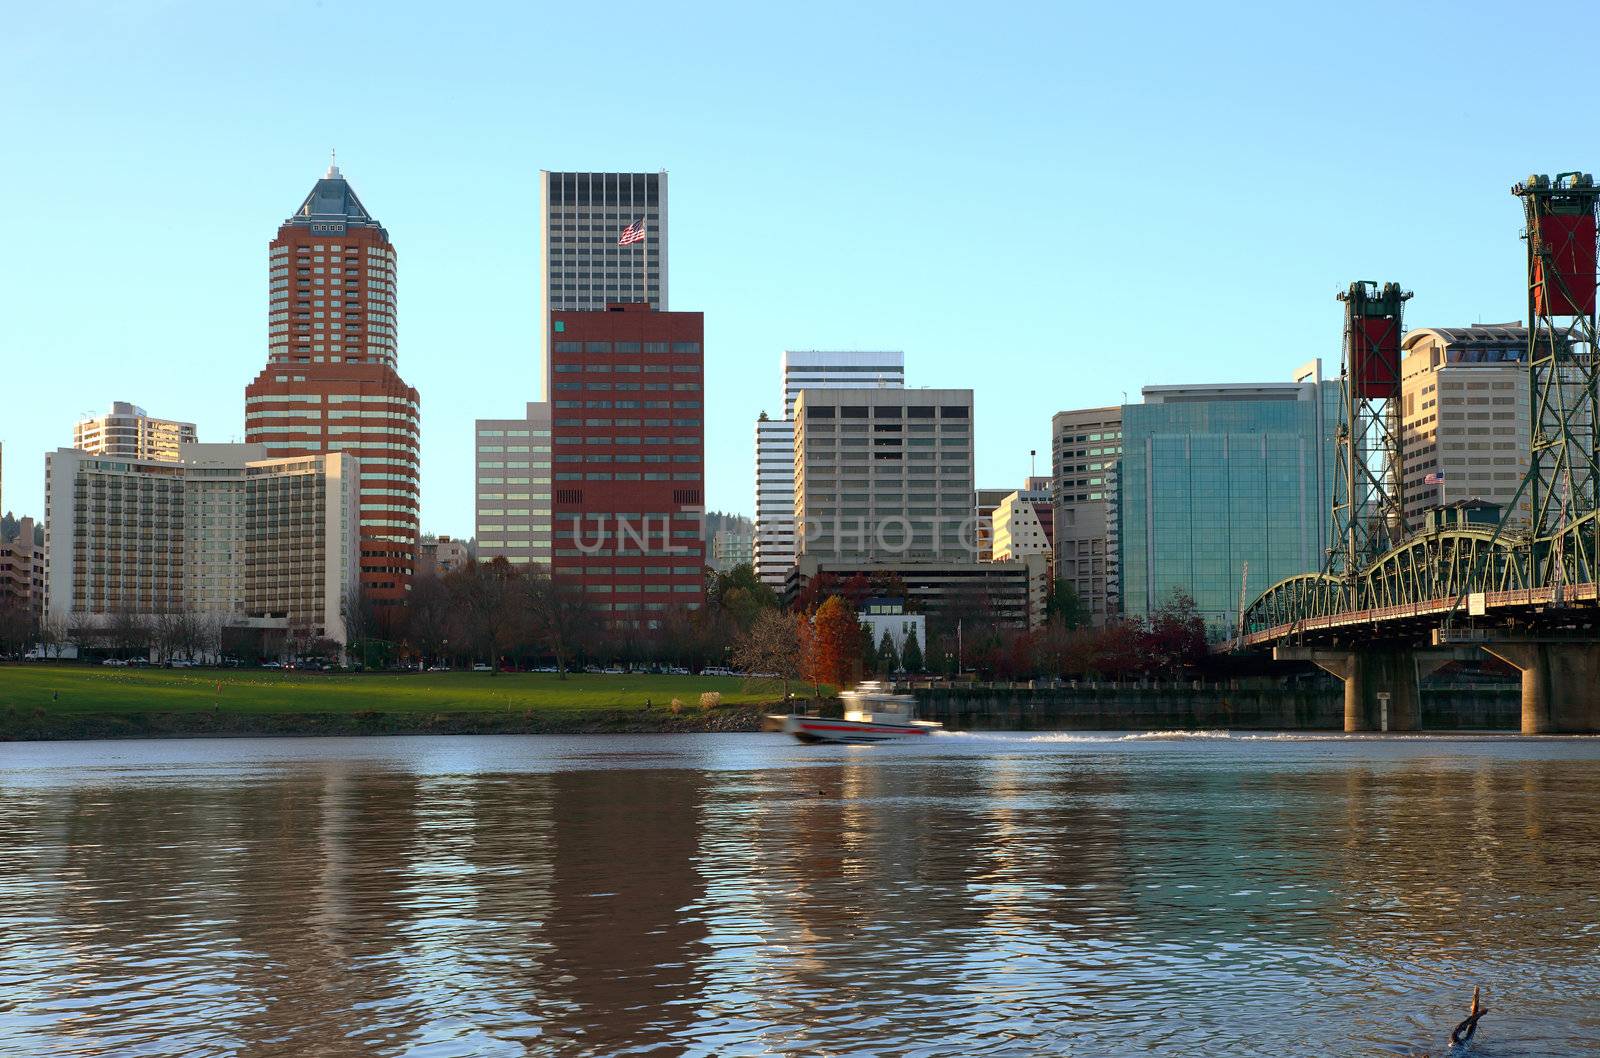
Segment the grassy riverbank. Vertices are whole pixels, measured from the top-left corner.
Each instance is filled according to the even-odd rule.
[[[117,669],[94,666],[0,665],[0,739],[86,738],[188,735],[440,733],[754,730],[764,706],[780,696],[778,688],[727,677],[575,674],[562,681],[554,674],[516,673],[337,674],[238,670]],[[706,712],[699,708],[700,695],[709,690],[722,694],[722,707]],[[674,697],[684,704],[680,714],[670,709]]]

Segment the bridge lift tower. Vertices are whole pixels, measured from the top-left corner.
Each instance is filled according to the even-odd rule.
[[[1403,331],[1403,304],[1413,296],[1397,284],[1358,280],[1337,297],[1345,306],[1340,422],[1338,426],[1330,543],[1325,572],[1340,583],[1345,607],[1358,608],[1364,604],[1359,591],[1361,573],[1373,559],[1405,537],[1400,362]]]
[[[1534,545],[1534,583],[1555,589],[1557,603],[1574,570],[1572,549],[1583,544],[1571,536],[1578,522],[1600,508],[1600,467],[1597,463],[1597,442],[1600,438],[1600,401],[1597,397],[1596,294],[1597,235],[1596,210],[1600,195],[1591,175],[1572,171],[1555,176],[1532,175],[1511,189],[1523,202],[1526,221],[1531,452],[1524,488],[1528,499],[1526,514]],[[1508,520],[1525,512],[1507,510]]]

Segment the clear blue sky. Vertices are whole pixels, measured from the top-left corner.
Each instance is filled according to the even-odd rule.
[[[265,361],[266,243],[327,165],[328,147],[400,251],[400,371],[423,395],[423,529],[464,535],[472,531],[471,420],[513,414],[537,395],[536,176],[539,168],[671,170],[672,308],[704,310],[707,320],[709,505],[750,512],[753,418],[779,407],[778,358],[783,348],[903,348],[910,383],[976,389],[979,485],[1020,484],[1032,447],[1048,467],[1049,415],[1060,409],[1135,399],[1144,384],[1285,379],[1306,358],[1338,356],[1338,291],[1352,279],[1398,280],[1413,290],[1412,326],[1515,320],[1524,312],[1519,206],[1507,189],[1527,172],[1598,168],[1590,69],[1547,67],[1597,29],[1593,5],[1555,3],[1526,14],[1514,5],[926,4],[483,4],[345,3],[249,5],[129,1],[40,5],[12,13],[0,44],[0,195],[7,212],[0,269],[0,440],[5,447],[4,507],[41,513],[44,451],[69,442],[73,419],[121,398],[200,425],[202,440],[231,440],[242,432],[242,389]]]

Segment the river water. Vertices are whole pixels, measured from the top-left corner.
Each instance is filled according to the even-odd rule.
[[[1130,1055],[1440,1055],[1478,983],[1490,1011],[1468,1053],[1487,1056],[1596,1054],[1600,1047],[1600,739],[1252,737],[944,735],[915,744],[806,748],[774,735],[280,739],[0,745],[0,1055]]]

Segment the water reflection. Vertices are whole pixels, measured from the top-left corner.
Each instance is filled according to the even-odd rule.
[[[113,768],[90,747],[0,747],[0,1053],[196,1055],[327,1054],[1127,1054],[1435,1053],[1475,983],[1484,983],[1490,1008],[1478,1054],[1580,1054],[1600,1032],[1600,813],[1600,745],[1580,742],[1157,743],[941,740],[932,748],[804,749],[749,736],[634,739],[405,739],[350,745],[231,743],[208,763],[205,744],[124,746]]]

